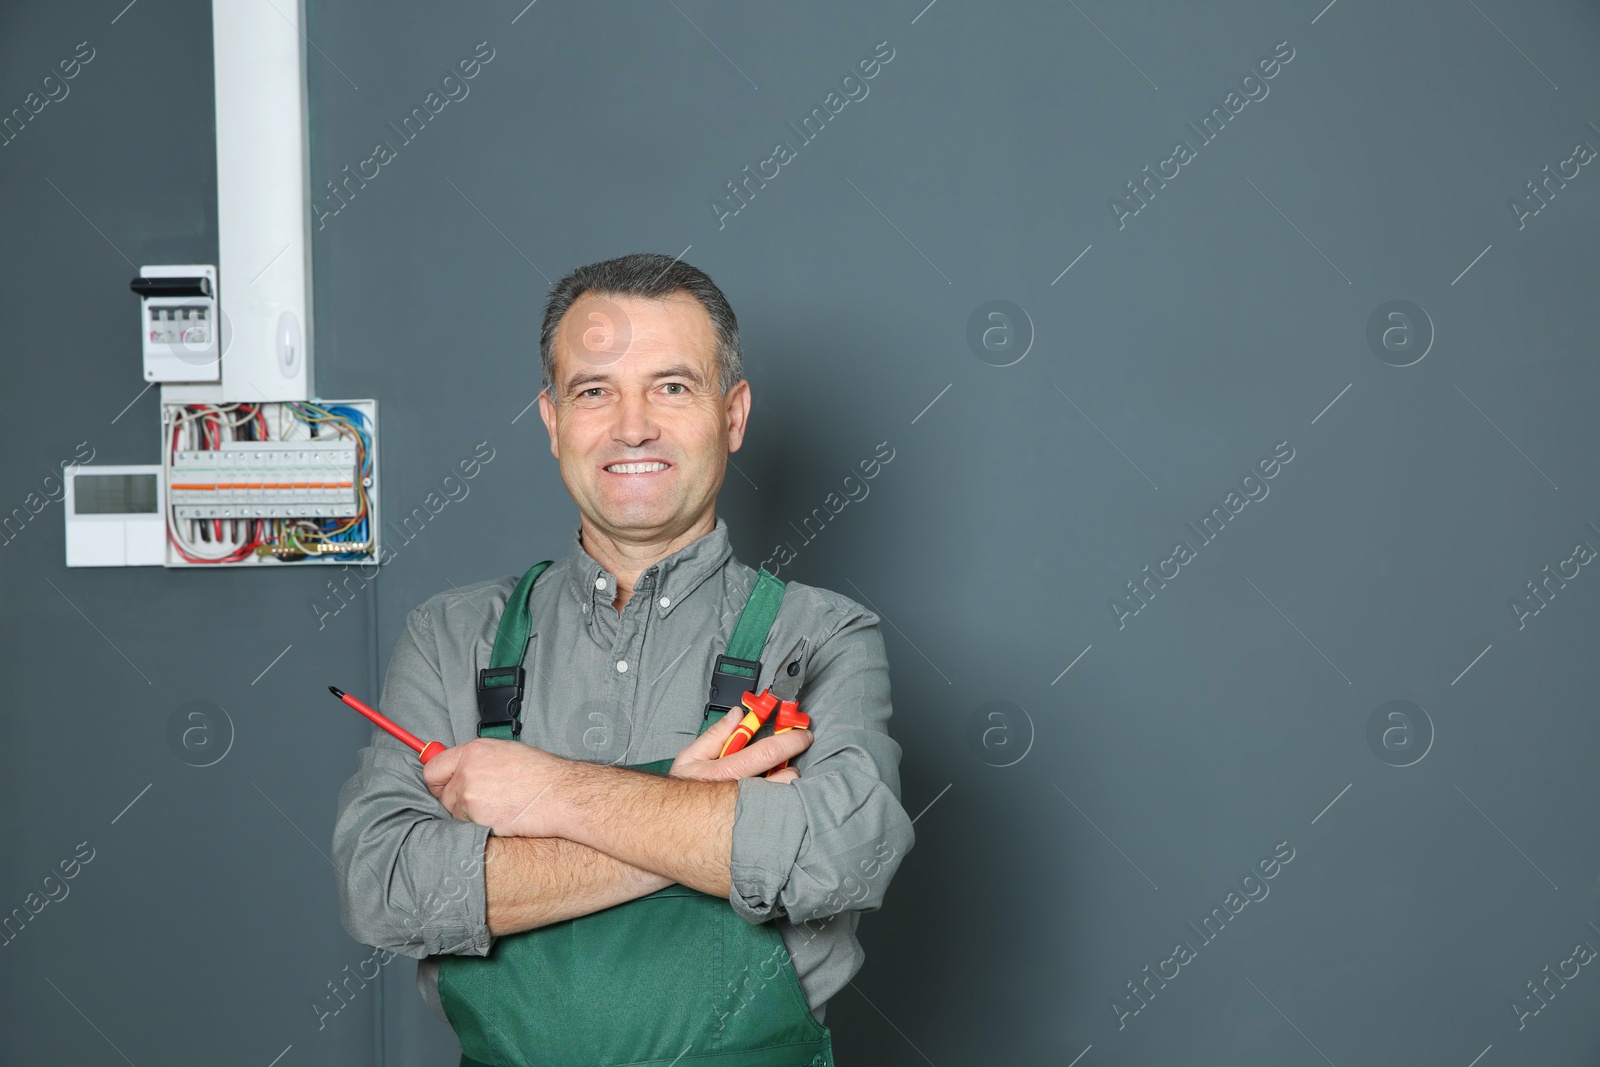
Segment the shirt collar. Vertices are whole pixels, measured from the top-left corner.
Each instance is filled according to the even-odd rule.
[[[636,590],[651,582],[650,594],[656,612],[664,618],[709,576],[721,568],[733,553],[725,519],[718,515],[712,530],[646,568],[639,576]],[[581,543],[582,524],[574,531],[567,559],[571,588],[580,601],[590,605],[591,614],[601,606],[610,607],[617,595],[616,577],[600,565]]]

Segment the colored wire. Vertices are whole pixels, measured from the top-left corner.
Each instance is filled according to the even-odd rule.
[[[223,448],[226,440],[240,441],[303,440],[292,431],[302,423],[309,433],[321,426],[354,443],[356,454],[354,486],[357,503],[356,514],[346,519],[169,519],[168,538],[182,558],[193,563],[230,563],[244,560],[263,545],[338,560],[371,558],[370,550],[318,553],[315,544],[368,543],[370,503],[366,488],[372,472],[372,440],[365,413],[349,406],[290,401],[272,405],[278,409],[278,431],[275,438],[262,404],[186,404],[171,418],[172,434],[163,462],[167,484],[172,484],[172,464],[180,450],[201,451]],[[191,537],[218,548],[230,541],[237,545],[218,555],[204,550]]]
[[[365,542],[369,540],[367,519],[369,511],[366,483],[371,473],[370,435],[365,428],[366,416],[358,410],[342,405],[327,407],[310,402],[288,402],[283,406],[308,425],[328,425],[343,437],[353,437],[356,445],[357,457],[355,487],[358,504],[355,515],[347,521],[329,520],[319,530],[307,533],[307,539],[331,543],[346,541]],[[360,559],[371,554],[366,549],[349,553],[331,553],[332,559]]]

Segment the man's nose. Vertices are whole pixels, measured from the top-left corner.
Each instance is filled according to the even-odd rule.
[[[623,394],[616,410],[617,416],[613,431],[616,439],[630,446],[636,446],[657,437],[658,429],[653,418],[647,398],[639,393],[629,392]]]

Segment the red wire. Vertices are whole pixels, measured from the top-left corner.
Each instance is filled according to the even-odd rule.
[[[214,517],[210,522],[211,541],[221,541],[220,521]],[[206,444],[206,450],[214,450],[214,429],[207,423],[203,423],[205,428]]]
[[[198,564],[230,563],[239,561],[253,552],[263,541],[258,519],[251,522],[251,540],[223,557],[212,559],[195,556],[186,551],[169,526],[168,531],[169,541],[180,555],[187,561]],[[205,447],[213,447],[218,440],[217,429],[202,420],[200,426]],[[217,540],[221,539],[221,520],[213,519],[211,524]],[[177,450],[180,428],[175,425],[171,445],[173,452]],[[189,410],[202,409],[203,405],[186,405]],[[255,414],[260,415],[259,406]]]
[[[246,557],[262,542],[258,539],[253,540],[249,543],[240,547],[224,557],[213,559],[197,557],[190,554],[177,542],[174,533],[169,529],[169,539],[180,555],[189,562],[201,564],[236,562]]]

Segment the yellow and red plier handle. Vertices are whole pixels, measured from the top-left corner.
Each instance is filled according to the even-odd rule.
[[[781,700],[768,689],[758,695],[748,691],[742,694],[741,701],[747,712],[723,746],[719,758],[741,750],[746,746],[776,709],[777,713],[774,721],[774,735],[796,728],[808,728],[810,724],[809,716],[799,710],[796,701]],[[787,759],[773,770],[789,767]]]

